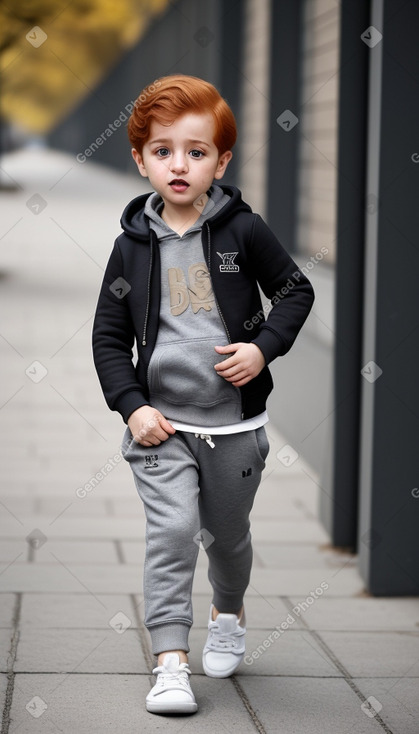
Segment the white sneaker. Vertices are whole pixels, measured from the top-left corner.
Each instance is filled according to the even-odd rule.
[[[187,663],[181,663],[178,653],[167,653],[164,658],[163,665],[154,668],[153,672],[157,677],[156,683],[149,693],[146,698],[146,708],[148,712],[163,714],[188,714],[195,713],[198,707],[193,693],[190,686],[189,679],[191,672]]]
[[[206,644],[203,651],[202,661],[205,674],[210,677],[221,678],[227,677],[233,674],[243,659],[245,652],[245,641],[246,625],[244,610],[240,619],[234,614],[229,614],[219,613],[215,621],[212,618],[213,605],[211,603],[208,627],[209,632]]]

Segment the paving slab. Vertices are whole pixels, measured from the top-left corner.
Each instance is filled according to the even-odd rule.
[[[8,681],[7,676],[6,674],[1,673],[0,676],[0,705],[2,710],[3,710],[5,703],[6,693]]]
[[[348,599],[323,597],[318,600],[304,612],[304,619],[310,628],[317,630],[353,630],[376,631],[380,630],[397,631],[407,630],[412,631],[419,631],[419,601],[415,598],[385,598],[381,597],[355,598]],[[294,605],[299,601],[291,596],[290,602]]]
[[[117,564],[88,564],[66,563],[57,561],[49,564],[15,563],[9,566],[0,576],[0,591],[41,592],[67,592],[82,593],[89,592],[93,594],[110,593],[137,593],[142,587],[142,577],[140,568],[132,565]]]
[[[137,622],[135,614],[135,606],[142,613],[143,609],[141,596],[137,595],[134,599],[127,595],[112,594],[108,595],[93,595],[88,593],[72,594],[64,593],[60,594],[54,593],[49,594],[23,593],[19,624],[20,628],[42,628],[51,629],[55,628],[102,629],[109,630],[109,621],[117,614],[121,612],[129,618],[132,628],[137,628]]]
[[[418,683],[417,678],[403,677],[382,679],[366,678],[355,678],[354,682],[363,694],[366,700],[370,700],[371,705],[369,709],[372,717],[376,711],[394,734],[418,734],[419,708]]]
[[[289,609],[284,601],[278,597],[245,596],[245,601],[247,628],[249,630],[255,629],[271,631],[275,626],[286,620],[289,613]],[[206,630],[207,628],[211,595],[193,593],[193,614],[194,620],[193,629],[199,629]],[[134,596],[138,608],[142,611],[143,596],[139,595]],[[300,620],[296,618],[292,628],[299,629],[305,628]]]
[[[324,652],[321,647],[308,631],[298,630],[276,631],[277,639],[273,636],[273,630],[257,630],[251,629],[246,635],[246,655],[238,670],[239,676],[274,676],[329,677],[339,677],[343,675]],[[190,634],[190,662],[192,671],[202,674],[202,650],[206,640],[206,631],[193,628]]]
[[[145,552],[146,546],[145,541],[130,541],[122,541],[120,545],[121,549],[122,556],[125,563],[142,565],[144,562]]]
[[[240,683],[250,702],[268,734],[354,734],[382,734],[383,730],[376,718],[370,719],[361,708],[362,701],[343,678],[315,678],[240,676]],[[393,734],[404,734],[400,731]]]
[[[263,485],[259,489],[252,510],[252,519],[270,519],[277,518],[281,520],[289,519],[296,520],[312,519],[312,517],[303,503],[298,501],[292,496],[285,496],[281,497],[278,492],[268,501],[266,497],[263,497],[264,493]]]
[[[135,487],[133,487],[132,497],[117,497],[114,493],[113,497],[109,500],[112,508],[112,514],[115,516],[120,516],[124,517],[138,514],[139,516],[144,517],[144,514],[142,502],[137,493]]]
[[[2,570],[9,562],[14,560],[21,553],[21,560],[28,560],[29,552],[29,546],[26,540],[23,538],[15,539],[12,538],[0,541],[0,562],[2,565]]]
[[[66,563],[76,562],[101,563],[106,563],[115,564],[119,562],[117,549],[114,541],[110,540],[106,541],[95,540],[57,540],[53,538],[47,540],[40,548],[35,550],[33,556],[33,561],[37,563],[56,563],[56,557]]]
[[[34,474],[30,475],[23,479],[19,477],[11,469],[9,478],[2,478],[2,484],[7,487],[8,493],[13,492],[14,497],[24,500],[28,498],[34,501],[34,510],[32,514],[37,514],[38,510],[35,511],[35,503],[38,503],[38,498],[55,499],[60,498],[64,504],[67,499],[67,504],[76,500],[82,506],[84,501],[76,496],[76,490],[86,481],[84,473],[79,482],[73,475],[67,476],[63,476],[58,483],[55,476],[43,475],[42,488],[34,479]],[[101,498],[114,498],[116,490],[123,497],[132,495],[132,489],[115,480],[114,484],[112,484],[112,475],[108,475],[104,481],[99,485]],[[88,476],[93,476],[93,473]]]
[[[8,673],[10,666],[10,651],[12,638],[13,634],[13,630],[9,628],[4,628],[0,630],[0,671],[3,673]]]
[[[81,511],[87,500],[99,493],[102,500],[128,499],[137,497],[137,503],[142,511],[141,500],[134,494],[135,490],[128,481],[125,485],[120,481],[120,477],[109,475],[84,498],[79,498],[75,492],[94,476],[94,471],[74,480],[64,476],[58,485],[52,473],[51,477],[44,474],[41,488],[34,480],[33,474],[24,479],[17,477],[15,473],[7,479],[7,486],[8,492],[12,491],[15,497],[24,500],[29,497],[34,500],[32,515],[41,514],[45,516],[49,513],[41,513],[39,502],[43,499],[59,500],[62,508],[71,503],[77,504]],[[27,513],[22,513],[24,518]]]
[[[355,568],[345,568],[339,571],[325,568],[291,569],[266,569],[252,568],[251,583],[246,593],[250,595],[255,593],[270,596],[274,595],[306,597],[323,582],[329,585],[327,593],[334,596],[348,597],[364,591],[364,584]],[[199,592],[199,588],[195,589]]]
[[[87,515],[97,517],[104,517],[109,515],[109,509],[102,496],[98,493],[85,496],[82,501],[74,494],[67,498],[54,498],[42,496],[38,498],[37,512],[42,515],[50,516],[51,520],[62,516],[61,513],[65,512],[67,518],[79,517]],[[66,499],[70,500],[67,503]]]
[[[16,599],[15,594],[11,593],[4,593],[0,595],[0,628],[7,628],[12,626],[13,622],[13,616],[15,605]]]
[[[104,503],[102,498],[96,496],[86,497],[84,503],[77,498],[74,492],[69,492],[67,496],[57,497],[57,493],[48,497],[43,495],[38,494],[30,500],[19,498],[6,496],[2,497],[2,504],[9,511],[14,513],[19,519],[24,520],[27,516],[31,517],[38,514],[50,517],[50,521],[59,515],[64,511],[71,517],[83,515],[104,516],[108,515],[108,508]]]
[[[64,514],[51,523],[51,517],[43,515],[33,515],[25,517],[23,525],[3,517],[0,520],[0,532],[3,538],[24,538],[35,528],[41,529],[48,538],[72,539],[83,538],[89,539],[100,538],[114,538],[140,540],[145,538],[145,523],[143,517],[133,518],[121,518],[105,517],[101,518],[89,517],[84,517],[67,518]]]
[[[26,628],[21,631],[17,651],[17,655],[14,667],[14,672],[36,672],[61,673],[65,672],[94,673],[145,673],[149,672],[144,659],[137,630],[128,628],[122,631],[128,622],[125,617],[117,616],[114,623],[122,622],[118,632],[113,629],[102,630],[84,629],[34,629]]]
[[[12,721],[9,734],[54,734],[58,731],[67,734],[103,734],[110,731],[125,734],[151,733],[164,731],[170,734],[209,734],[231,732],[239,734],[255,734],[255,728],[231,681],[210,679],[203,676],[193,676],[193,687],[199,708],[198,716],[156,716],[145,711],[144,701],[152,680],[149,675],[96,675],[76,674],[64,676],[58,675],[16,675],[11,715]],[[43,700],[35,700],[32,711],[42,712],[36,719],[26,709],[26,705],[36,697]]]
[[[291,476],[281,477],[275,467],[267,467],[263,474],[261,483],[256,494],[254,507],[260,510],[269,511],[270,508],[274,511],[293,505],[297,508],[313,517],[318,516],[318,486],[307,475],[300,473],[296,473]]]
[[[261,520],[256,518],[251,520],[251,532],[255,542],[261,541],[284,542],[328,543],[329,539],[327,534],[317,520],[303,519],[297,521],[293,520]]]
[[[321,637],[353,677],[393,677],[400,676],[419,677],[419,633],[375,631],[362,632],[358,631],[350,632],[326,632],[319,633]]]
[[[0,501],[1,512],[7,515],[14,515],[18,517],[27,515],[35,512],[35,501],[33,497],[27,497],[25,498],[7,495],[2,495]],[[6,459],[11,457],[5,457],[4,459],[0,459],[0,463]]]
[[[254,551],[262,563],[264,567],[271,568],[319,568],[321,567],[338,569],[348,565],[356,567],[357,561],[354,555],[338,552],[329,547],[324,544],[296,543],[280,543],[282,542],[270,543],[260,541],[254,542]]]

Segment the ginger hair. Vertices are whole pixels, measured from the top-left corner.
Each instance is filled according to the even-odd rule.
[[[227,103],[214,86],[208,82],[197,77],[179,74],[162,77],[143,89],[136,101],[128,123],[128,136],[131,144],[141,155],[143,146],[149,140],[151,124],[153,120],[161,124],[169,126],[176,119],[189,112],[198,113],[211,113],[215,122],[214,142],[220,155],[233,147],[237,136],[236,122],[232,111]]]

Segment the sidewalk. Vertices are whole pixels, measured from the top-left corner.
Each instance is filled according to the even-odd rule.
[[[143,707],[153,665],[147,633],[143,626],[142,567],[145,543],[143,511],[127,465],[118,454],[124,426],[119,416],[107,410],[93,367],[90,345],[92,319],[103,271],[119,226],[120,212],[130,198],[149,189],[140,179],[129,178],[94,165],[79,164],[69,155],[33,150],[8,155],[1,165],[18,184],[15,192],[3,193],[0,239],[0,353],[3,375],[0,398],[2,491],[0,509],[0,691],[3,714],[2,734],[111,734],[217,732],[304,734],[416,734],[419,730],[419,600],[406,598],[370,598],[364,590],[353,556],[329,548],[327,536],[317,519],[318,478],[301,457],[287,467],[286,439],[268,425],[271,450],[252,516],[255,560],[246,602],[248,624],[247,657],[234,678],[222,680],[205,678],[200,661],[210,598],[205,552],[200,552],[194,586],[194,625],[191,635],[191,667],[199,711],[194,717],[161,717],[148,714]]]

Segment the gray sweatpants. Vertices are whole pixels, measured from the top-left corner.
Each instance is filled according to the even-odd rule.
[[[121,453],[131,466],[137,490],[144,504],[147,522],[144,579],[145,624],[150,633],[154,654],[178,648],[189,652],[188,638],[193,619],[191,598],[192,584],[199,547],[203,547],[208,555],[209,565],[208,577],[213,589],[213,603],[220,612],[235,613],[242,608],[244,594],[249,582],[252,560],[252,553],[249,516],[269,448],[266,430],[262,427],[248,432],[212,436],[213,447],[203,438],[192,433],[179,431],[156,447],[143,447],[134,441],[128,427],[125,431]]]

